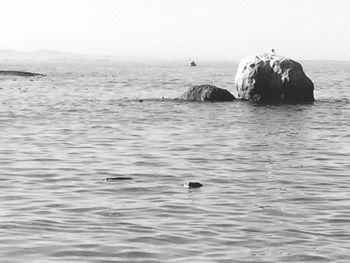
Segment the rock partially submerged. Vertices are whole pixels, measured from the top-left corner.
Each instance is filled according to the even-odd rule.
[[[21,76],[25,77],[40,76],[45,76],[44,74],[36,73],[21,71],[0,71],[0,77],[1,75],[4,76]]]
[[[302,102],[314,102],[314,97],[313,92],[314,88],[314,84],[305,74],[301,65],[294,60],[273,54],[268,54],[264,53],[247,57],[240,62],[235,79],[235,86],[238,98],[241,99],[257,102],[272,102],[277,101],[289,103]]]
[[[235,100],[235,98],[230,92],[225,89],[222,89],[212,85],[197,85],[199,86],[194,86],[192,87],[180,97],[180,98],[184,100],[195,101],[220,101],[222,102],[227,101],[231,101]]]
[[[193,188],[199,188],[203,186],[201,183],[197,182],[189,182],[188,184],[184,184],[184,187]]]

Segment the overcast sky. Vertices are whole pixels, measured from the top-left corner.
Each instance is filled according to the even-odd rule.
[[[190,57],[201,59],[238,59],[256,52],[267,51],[274,47],[278,53],[297,59],[321,59],[350,60],[350,0],[48,0],[9,0],[1,2],[0,17],[0,49],[15,49],[25,51],[37,49],[48,49],[89,54],[108,54],[120,56],[186,59]]]

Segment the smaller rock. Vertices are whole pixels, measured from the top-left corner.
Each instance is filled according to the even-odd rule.
[[[201,183],[197,182],[189,182],[189,183],[184,185],[184,187],[193,188],[199,188],[203,186]]]
[[[222,102],[227,101],[231,101],[235,100],[235,98],[230,92],[225,89],[222,89],[212,85],[197,85],[199,86],[194,86],[192,87],[180,97],[180,98],[184,100],[195,101],[220,101]]]

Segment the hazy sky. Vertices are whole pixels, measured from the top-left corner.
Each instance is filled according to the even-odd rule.
[[[350,59],[350,0],[48,0],[9,0],[1,2],[0,17],[0,49],[14,49],[26,51],[37,49],[48,49],[89,54],[110,54],[120,56],[167,58],[186,59],[190,57],[200,59],[238,59],[255,52],[266,51],[275,48],[278,53],[298,59]]]

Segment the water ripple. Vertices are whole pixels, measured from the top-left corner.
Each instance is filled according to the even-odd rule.
[[[316,102],[312,104],[292,105],[255,105],[247,102],[219,103],[189,103],[175,99],[191,85],[210,83],[233,91],[232,76],[237,65],[228,63],[205,64],[194,70],[179,64],[154,63],[148,64],[105,62],[87,64],[78,62],[69,64],[49,62],[22,65],[34,71],[47,73],[48,77],[37,79],[1,79],[0,124],[0,199],[1,219],[0,252],[3,262],[246,262],[348,262],[350,185],[349,166],[350,142],[348,125],[350,118],[349,91],[350,67],[347,63],[306,64],[305,69],[315,83]],[[203,188],[189,189],[182,186],[191,181],[202,182]],[[109,177],[131,177],[132,180],[104,181]],[[328,77],[331,71],[334,82]]]

